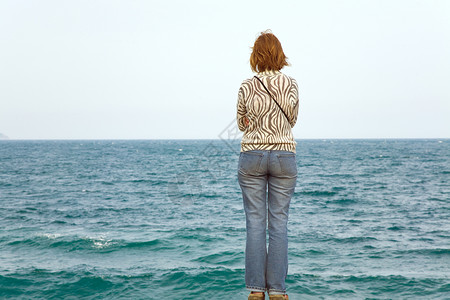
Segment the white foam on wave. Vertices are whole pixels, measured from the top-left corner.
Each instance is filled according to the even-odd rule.
[[[92,242],[93,246],[93,248],[98,249],[103,249],[111,246],[117,243],[112,241],[114,240],[106,238],[106,236],[100,235],[102,236],[93,237],[87,236],[83,239],[89,240],[88,241]]]
[[[40,233],[42,234],[37,234],[37,236],[41,237],[45,237],[49,239],[55,239],[60,237],[63,235],[56,233]]]

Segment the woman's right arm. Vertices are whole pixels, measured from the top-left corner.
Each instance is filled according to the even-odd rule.
[[[299,100],[298,85],[294,78],[293,80],[292,78],[291,88],[289,94],[289,112],[288,114],[289,118],[289,122],[292,128],[294,127],[297,121],[299,108]]]

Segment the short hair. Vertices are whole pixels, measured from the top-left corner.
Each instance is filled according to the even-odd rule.
[[[268,30],[264,31],[266,32],[262,32],[256,40],[252,48],[252,52],[250,58],[250,63],[252,71],[257,72],[271,71],[273,70],[277,71],[281,70],[284,66],[288,66],[287,58],[284,53],[280,42],[276,36]]]

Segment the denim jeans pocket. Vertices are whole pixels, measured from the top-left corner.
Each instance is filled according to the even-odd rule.
[[[263,157],[263,153],[254,152],[250,151],[240,152],[239,163],[239,173],[246,175],[258,175],[260,172],[260,165]]]
[[[296,176],[297,174],[297,166],[295,153],[283,153],[277,155],[280,165],[281,171],[284,175],[291,176]]]

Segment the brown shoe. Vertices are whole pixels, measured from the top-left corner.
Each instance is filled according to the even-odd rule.
[[[263,300],[265,299],[265,295],[264,293],[260,293],[254,294],[256,293],[251,293],[250,295],[249,293],[248,300]]]
[[[269,295],[269,299],[272,300],[289,300],[289,298],[287,294],[281,295],[282,294],[278,294],[276,295]]]

